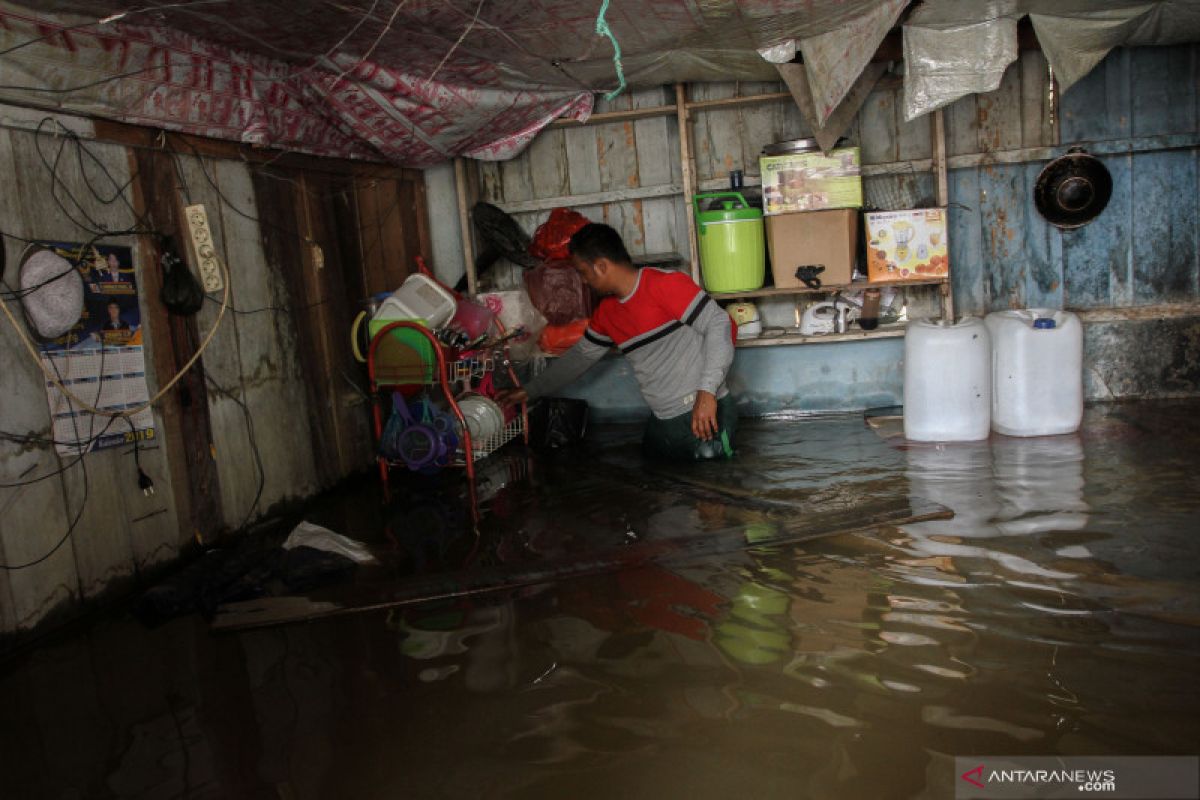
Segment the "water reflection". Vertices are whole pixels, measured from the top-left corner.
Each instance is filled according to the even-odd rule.
[[[1090,409],[1083,436],[937,448],[895,449],[854,419],[748,424],[740,441],[749,470],[730,479],[711,469],[662,474],[627,469],[619,454],[600,454],[626,471],[600,475],[601,463],[543,462],[528,482],[496,481],[477,527],[457,501],[416,491],[390,510],[390,531],[378,538],[395,554],[394,570],[524,565],[598,546],[625,554],[667,539],[736,531],[757,549],[684,553],[684,558],[386,610],[224,636],[212,636],[197,619],[149,632],[122,621],[51,647],[0,677],[1,730],[13,768],[5,777],[6,797],[551,797],[828,798],[939,797],[953,794],[952,757],[957,754],[1186,752],[1200,737],[1195,675],[1200,671],[1200,620],[1196,613],[1195,530],[1200,429],[1192,408],[1158,424],[1162,412],[1144,412],[1137,437],[1109,413]],[[853,510],[911,494],[953,507],[956,518],[781,545],[777,536],[812,511],[781,512],[779,502],[797,500]]]

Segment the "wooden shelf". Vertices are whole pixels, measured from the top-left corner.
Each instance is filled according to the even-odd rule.
[[[896,286],[939,285],[949,283],[949,277],[938,277],[936,278],[919,278],[877,283],[871,283],[867,281],[859,281],[848,284],[824,284],[818,289],[813,289],[803,286],[792,288],[767,288],[738,292],[709,293],[711,297],[716,300],[757,297],[781,296],[803,294],[831,294],[838,291],[855,291],[866,288],[884,288]]]
[[[874,339],[899,338],[905,336],[906,324],[901,322],[881,326],[875,330],[869,331],[858,330],[845,333],[839,333],[808,335],[791,334],[767,336],[738,340],[735,346],[741,348],[772,346],[787,346],[844,342]]]

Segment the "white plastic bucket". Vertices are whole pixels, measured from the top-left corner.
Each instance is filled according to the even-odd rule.
[[[906,438],[915,441],[976,441],[988,438],[990,426],[991,390],[990,336],[982,320],[969,317],[954,325],[922,321],[910,322],[905,337],[904,398],[904,429]]]
[[[385,299],[372,319],[377,320],[399,320],[412,319],[423,320],[430,329],[442,328],[454,315],[457,307],[456,301],[452,294],[424,275],[418,273],[408,276],[400,288]]]
[[[985,318],[992,337],[993,353],[992,361],[993,381],[992,427],[996,432],[1012,436],[1038,436],[1071,433],[1079,428],[1083,409],[1082,370],[1082,326],[1077,316],[1069,312],[1049,309],[1027,309],[995,312]]]

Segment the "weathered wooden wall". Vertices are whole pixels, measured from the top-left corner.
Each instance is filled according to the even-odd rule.
[[[218,252],[229,273],[231,307],[197,368],[155,408],[157,440],[142,447],[141,464],[155,482],[155,495],[143,496],[128,447],[90,453],[81,462],[57,456],[53,447],[0,443],[0,564],[21,564],[45,554],[63,536],[74,513],[83,508],[78,528],[49,559],[27,569],[0,572],[0,634],[19,632],[79,608],[82,603],[177,556],[186,542],[243,526],[281,503],[300,499],[373,464],[368,410],[359,391],[365,377],[349,351],[348,327],[360,298],[400,283],[416,255],[429,252],[421,173],[391,169],[376,177],[282,165],[261,166],[237,156],[219,157],[188,149],[169,137],[170,149],[157,146],[154,132],[117,126],[98,132],[88,122],[63,118],[90,138],[84,144],[116,181],[114,186],[87,160],[62,159],[57,172],[64,186],[94,220],[112,230],[132,228],[135,210],[183,247],[179,218],[183,204],[204,203]],[[51,176],[37,155],[32,127],[42,114],[0,107],[0,174],[11,189],[0,196],[0,224],[9,265],[17,264],[24,244],[15,237],[73,242],[91,238],[61,213],[49,195]],[[105,238],[105,242],[133,245],[151,393],[172,377],[216,321],[220,304],[208,300],[193,320],[169,316],[159,301],[158,241],[151,236]],[[50,423],[42,377],[5,321],[0,323],[0,363],[7,391],[0,413],[0,431],[48,436]],[[129,202],[99,202],[84,179],[115,197],[123,193]],[[107,135],[121,143],[92,140]]]
[[[967,96],[945,109],[952,281],[956,314],[980,314],[1011,307],[1060,307],[1090,312],[1130,308],[1163,309],[1173,319],[1155,326],[1129,314],[1087,317],[1086,390],[1091,399],[1197,393],[1200,346],[1193,344],[1200,287],[1200,45],[1117,49],[1092,73],[1052,104],[1047,62],[1038,50],[1023,51],[994,93]],[[686,202],[681,195],[678,124],[674,116],[545,131],[524,155],[512,162],[480,164],[483,199],[517,210],[516,219],[530,233],[548,216],[548,204],[570,205],[619,229],[634,253],[672,251],[688,257]],[[897,209],[933,203],[931,124],[928,117],[905,123],[900,80],[885,75],[846,132],[848,142],[861,146],[867,206]],[[701,189],[724,187],[730,169],[744,169],[748,183],[757,183],[757,156],[764,144],[808,134],[790,101],[735,108],[693,110],[695,156]],[[1100,155],[1114,177],[1114,193],[1108,209],[1093,223],[1074,231],[1060,231],[1041,218],[1032,201],[1033,186],[1046,161],[1078,143]],[[830,370],[858,362],[862,344],[848,343],[833,348],[779,347],[753,357],[763,376],[787,375],[796,360],[826,359]],[[691,100],[707,100],[780,91],[782,84],[726,84],[690,85]],[[675,95],[665,88],[639,91],[599,105],[597,111],[670,105]],[[784,408],[792,396],[774,377],[761,383],[744,371],[757,410],[770,410],[771,398]],[[788,324],[793,312],[791,299],[769,299],[758,303],[769,324]],[[938,314],[931,291],[908,291],[911,315]],[[656,196],[596,203],[585,197],[623,189],[645,194],[649,188]],[[837,408],[860,407],[881,394],[866,382]],[[615,411],[635,395],[615,390]],[[896,358],[902,358],[902,342],[892,342]],[[1130,363],[1153,364],[1130,372]]]
[[[1079,230],[1062,231],[1048,224],[1032,205],[1032,189],[1044,161],[987,164],[951,170],[951,244],[957,309],[968,314],[1013,307],[1063,307],[1077,309],[1195,303],[1198,296],[1198,139],[1197,95],[1200,84],[1200,47],[1186,45],[1117,50],[1061,98],[1059,152],[1077,143],[1099,154],[1113,176],[1114,190],[1109,206],[1099,218]],[[999,90],[991,95],[965,98],[951,107],[946,118],[950,157],[963,153],[1027,148],[1054,143],[1028,85],[1046,68],[1024,69],[1034,54],[1024,54],[1020,70],[1010,69]]]

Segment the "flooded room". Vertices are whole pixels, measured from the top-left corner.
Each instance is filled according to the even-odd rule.
[[[1193,0],[965,3],[948,0],[513,0],[150,0],[0,0],[0,429],[0,797],[24,800],[618,799],[1004,800],[1018,798],[1200,799],[1200,4]]]

